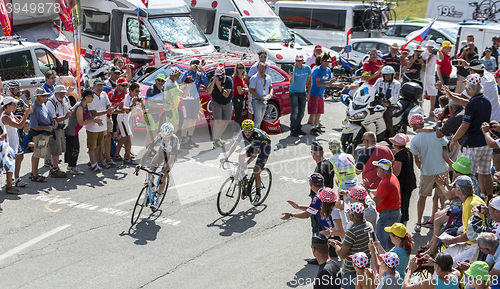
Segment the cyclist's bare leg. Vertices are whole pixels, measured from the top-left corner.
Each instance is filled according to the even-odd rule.
[[[166,178],[168,174],[169,170],[166,166],[162,171],[164,175],[163,176],[161,179],[161,184],[159,186],[158,190],[158,194],[162,194],[166,184]]]
[[[257,167],[255,167],[254,170],[254,176],[255,180],[256,188],[260,188],[261,186],[261,176],[260,178],[261,169]]]

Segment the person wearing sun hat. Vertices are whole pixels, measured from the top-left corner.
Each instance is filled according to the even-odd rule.
[[[458,148],[458,139],[465,135],[462,156],[467,157],[471,162],[471,166],[472,174],[480,174],[478,179],[481,186],[481,194],[486,194],[489,200],[492,196],[493,190],[493,182],[490,174],[492,153],[492,149],[488,147],[485,137],[481,129],[482,124],[485,122],[489,123],[492,111],[492,105],[489,99],[483,93],[483,88],[480,75],[476,74],[470,74],[466,79],[466,83],[465,90],[469,96],[471,96],[466,106],[462,124],[453,137],[450,146],[451,149]]]
[[[232,78],[226,75],[224,66],[220,64],[215,68],[215,74],[207,88],[207,93],[212,95],[212,103],[211,101],[214,122],[213,125],[213,149],[222,147],[226,144],[222,141],[221,137],[231,119],[233,112],[232,102],[233,92],[233,83]]]
[[[449,160],[447,147],[448,141],[444,138],[438,138],[435,132],[426,132],[421,130],[424,126],[424,121],[423,116],[419,114],[414,114],[409,121],[410,126],[418,133],[412,140],[410,146],[410,150],[413,155],[416,165],[420,170],[420,174],[419,197],[417,205],[417,221],[414,228],[415,232],[420,232],[422,224],[422,219],[427,197],[432,196],[435,182],[434,177],[437,174],[448,179],[448,172],[449,168],[446,160]],[[438,200],[441,202],[441,207],[444,207],[444,203],[445,199],[443,194],[440,189],[436,189],[433,200],[433,209],[431,219],[433,219]]]
[[[393,44],[389,46],[390,50],[388,53],[383,55],[382,58],[383,65],[388,65],[394,68],[396,77],[399,74],[401,62],[400,58],[398,55],[399,50],[399,46],[397,43],[393,43]]]
[[[363,204],[365,208],[364,214],[365,220],[372,224],[373,228],[376,228],[376,222],[378,217],[375,203],[368,194],[367,190],[363,187],[359,185],[356,186],[352,187],[347,191],[341,190],[340,189],[339,194],[346,194],[346,198],[345,196],[344,199],[347,203],[358,202]],[[347,229],[347,224],[343,226]],[[347,209],[346,212],[347,214]]]
[[[486,289],[490,288],[490,283],[489,266],[486,262],[482,261],[477,261],[472,264],[468,270],[464,272],[464,273],[470,277],[469,280],[469,286],[475,289]]]
[[[449,41],[447,40],[442,42],[440,51],[438,51],[439,55],[439,60],[437,60],[436,71],[437,79],[441,84],[446,85],[450,80],[450,75],[452,71],[451,56],[449,55],[454,45]],[[438,92],[438,96],[442,95],[442,92]]]
[[[402,214],[400,222],[405,224],[409,219],[409,208],[412,191],[416,188],[416,178],[414,172],[414,164],[413,155],[407,146],[410,141],[409,137],[405,134],[399,132],[397,135],[389,139],[393,145],[395,153],[394,156],[393,169],[393,173],[397,178],[400,184],[401,202],[401,212]]]
[[[369,239],[368,234],[373,231],[372,225],[364,219],[364,214],[365,208],[363,204],[358,202],[350,204],[348,215],[353,224],[345,233],[345,237],[343,242],[332,239],[329,240],[330,245],[334,248],[338,256],[343,259],[342,272],[342,289],[354,289],[355,287],[356,273],[351,256],[359,252],[364,252],[369,259],[371,255],[368,246]]]
[[[421,79],[421,71],[425,73],[425,62],[422,56],[423,51],[424,53],[424,49],[422,46],[418,45],[414,50],[414,54],[409,58],[407,65],[407,69],[403,76],[403,83],[410,81],[417,80]]]
[[[363,252],[359,252],[349,256],[353,260],[354,268],[356,272],[357,277],[355,281],[356,287],[363,289],[371,289],[375,288],[375,279],[376,281],[375,272],[369,267],[370,263],[370,260],[367,255]]]
[[[394,247],[388,252],[392,252],[396,253],[399,259],[399,263],[396,268],[396,270],[399,274],[401,278],[405,278],[405,271],[408,264],[410,255],[412,250],[413,250],[414,244],[412,237],[407,231],[406,227],[401,223],[394,223],[392,226],[383,228],[386,232],[390,233],[390,238],[392,243],[394,243]],[[380,246],[380,241],[376,241],[372,244],[377,247],[379,253],[385,253],[385,249]],[[372,254],[374,252],[372,249]]]
[[[388,252],[384,254],[380,254],[373,259],[375,267],[380,276],[383,276],[378,284],[377,289],[399,289],[399,285],[401,282],[401,277],[396,269],[400,262],[399,258],[397,254],[393,252]],[[372,248],[372,254],[375,253],[373,246],[369,246]]]
[[[400,211],[401,204],[400,187],[398,179],[392,172],[392,162],[386,159],[382,159],[378,161],[374,161],[373,164],[377,169],[377,174],[381,179],[381,180],[376,190],[370,190],[369,194],[376,204],[376,208],[379,214],[379,217],[377,221],[375,233],[383,248],[387,250],[393,246],[389,238],[389,234],[384,231],[385,227],[399,221],[401,216],[401,209]],[[365,182],[365,189],[367,186]]]

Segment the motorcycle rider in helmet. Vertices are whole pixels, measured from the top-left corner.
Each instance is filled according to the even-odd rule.
[[[393,127],[393,123],[392,119],[394,111],[397,109],[396,107],[399,96],[400,89],[401,85],[399,81],[395,80],[394,76],[395,72],[394,68],[388,65],[383,67],[382,72],[381,70],[382,77],[378,79],[374,85],[374,87],[379,95],[377,101],[387,108],[383,115],[387,128],[386,132],[386,136],[390,137],[394,136]]]

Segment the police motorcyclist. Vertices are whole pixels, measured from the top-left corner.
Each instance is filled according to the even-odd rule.
[[[396,109],[398,99],[401,85],[399,81],[395,80],[394,76],[395,72],[394,68],[388,65],[384,66],[381,72],[383,78],[379,78],[374,85],[374,87],[379,95],[377,101],[387,108],[383,116],[387,127],[387,131],[386,135],[390,137],[394,136],[393,127],[393,120],[392,122],[393,113]]]

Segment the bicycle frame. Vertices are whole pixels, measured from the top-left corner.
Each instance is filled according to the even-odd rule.
[[[148,187],[148,204],[153,204],[155,200],[155,194],[153,194],[154,190],[159,188],[159,187],[163,182],[162,183],[162,178],[164,175],[162,172],[158,173],[155,172],[146,168],[140,167],[140,169],[146,171],[147,175],[145,181],[145,186],[147,183]],[[157,180],[155,185],[154,181],[154,176],[158,176]]]

